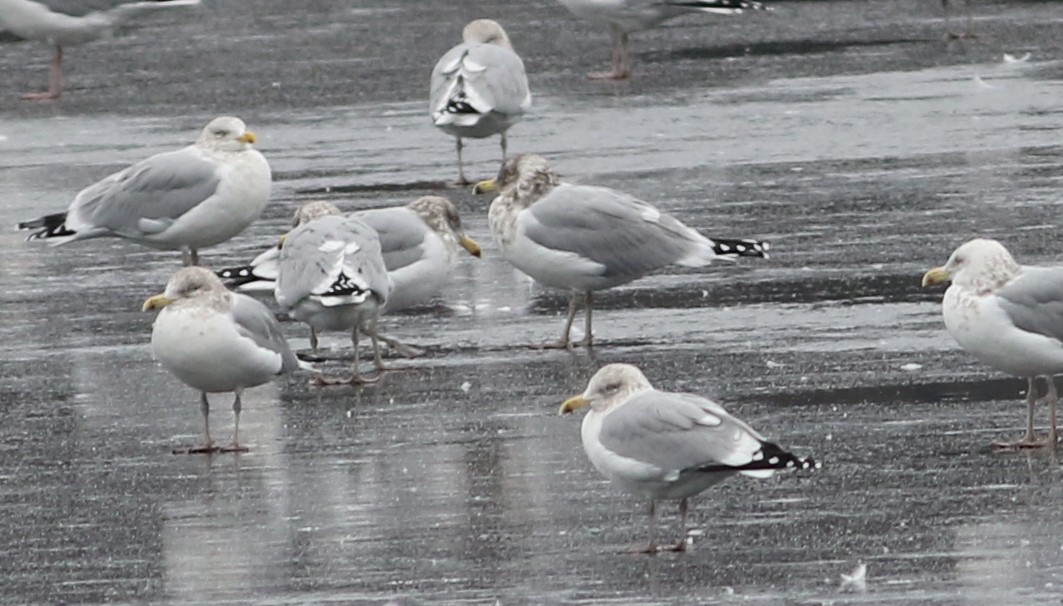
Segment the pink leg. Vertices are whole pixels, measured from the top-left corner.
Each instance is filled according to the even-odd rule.
[[[612,33],[613,44],[612,53],[612,71],[608,72],[599,72],[588,74],[588,78],[597,80],[602,79],[612,79],[616,80],[629,78],[630,70],[628,58],[628,34],[615,28]]]
[[[49,90],[45,93],[25,93],[22,98],[26,100],[56,100],[60,98],[62,89],[63,79],[62,68],[61,64],[62,58],[62,47],[56,46],[52,62],[50,67],[49,86]]]

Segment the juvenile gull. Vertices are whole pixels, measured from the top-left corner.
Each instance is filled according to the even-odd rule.
[[[270,196],[271,174],[268,162],[252,145],[257,139],[239,118],[225,116],[214,119],[206,126],[194,144],[176,151],[157,154],[109,176],[79,192],[66,212],[49,215],[19,224],[19,229],[34,229],[27,240],[49,239],[53,245],[99,237],[121,237],[156,249],[181,250],[184,265],[197,265],[199,249],[219,244],[238,234],[259,217]]]
[[[383,258],[392,286],[382,313],[393,312],[427,304],[451,284],[458,260],[459,247],[475,257],[481,254],[480,246],[465,234],[457,209],[449,200],[436,196],[426,196],[404,206],[361,211],[352,214],[377,231],[380,239]],[[271,247],[259,255],[248,265],[219,270],[219,276],[241,291],[273,290],[278,272],[280,245]],[[388,345],[409,357],[419,355],[419,351],[383,334],[378,334]],[[339,214],[339,210],[327,202],[312,203],[332,208],[330,214]],[[316,351],[317,339],[312,328],[311,347]]]
[[[606,25],[610,28],[612,36],[612,68],[610,72],[592,73],[587,76],[593,79],[624,79],[630,77],[629,44],[629,34],[651,28],[678,15],[697,12],[730,15],[738,14],[746,10],[768,10],[759,2],[744,0],[576,0],[559,0],[573,15],[591,22]]]
[[[151,345],[155,359],[178,379],[201,392],[201,409],[204,423],[205,443],[201,446],[188,452],[245,451],[239,442],[239,422],[242,390],[268,382],[278,375],[308,366],[298,360],[290,349],[275,318],[268,308],[248,296],[228,291],[217,277],[206,268],[188,267],[180,270],[170,279],[163,293],[149,298],[143,304],[143,311],[161,310],[153,323]],[[231,445],[221,448],[215,447],[210,433],[208,393],[233,392],[234,431]]]
[[[316,377],[317,384],[363,383],[377,380],[384,369],[378,347],[377,326],[379,314],[387,299],[390,285],[381,253],[379,238],[374,230],[359,219],[334,214],[335,207],[329,204],[333,208],[329,213],[303,222],[286,236],[281,246],[275,295],[278,304],[296,319],[309,324],[314,331],[331,330],[351,330],[354,349],[353,372],[349,378]],[[377,376],[371,380],[360,374],[359,335],[364,330],[371,338]]]
[[[44,93],[26,93],[22,98],[30,100],[44,100],[57,99],[61,96],[63,84],[62,61],[64,47],[81,44],[112,34],[117,27],[140,15],[160,9],[195,5],[200,4],[198,0],[0,0],[0,30],[6,30],[21,38],[45,42],[55,48],[50,68],[49,89]]]
[[[543,285],[572,291],[568,315],[560,341],[544,346],[565,348],[570,346],[569,335],[581,295],[585,300],[586,312],[584,346],[592,345],[591,321],[594,291],[611,288],[640,278],[651,272],[670,265],[697,267],[708,265],[716,258],[730,259],[739,256],[767,257],[768,243],[754,240],[710,239],[656,208],[631,196],[608,188],[560,183],[544,158],[532,153],[507,158],[495,180],[478,183],[475,188],[476,193],[500,192],[490,205],[488,222],[505,260]]]
[[[435,66],[431,74],[430,111],[433,123],[436,127],[455,137],[460,183],[468,183],[464,173],[462,160],[463,138],[485,138],[497,134],[501,135],[502,157],[506,155],[507,143],[506,132],[512,124],[519,120],[532,103],[523,62],[515,52],[505,31],[496,21],[481,18],[467,24],[463,31],[463,42],[447,51]]]
[[[1057,444],[1057,392],[1053,376],[1063,372],[1063,267],[1020,266],[1003,245],[991,239],[974,239],[963,244],[954,251],[944,266],[931,269],[922,277],[923,287],[952,281],[943,298],[942,311],[947,330],[964,350],[996,370],[1028,379],[1027,398],[1028,410],[1026,435],[1014,442],[995,442],[993,446],[1001,448],[1034,448]],[[1038,440],[1034,431],[1034,411],[1037,400],[1036,377],[1045,377],[1050,408],[1050,427],[1047,441]]]
[[[735,474],[759,478],[771,477],[775,470],[789,468],[813,468],[818,466],[812,459],[799,457],[766,440],[746,423],[732,416],[719,404],[694,394],[656,391],[637,367],[626,364],[609,364],[596,372],[583,394],[568,399],[561,405],[560,414],[567,414],[584,407],[590,407],[582,422],[581,437],[584,450],[596,469],[622,490],[649,500],[650,540],[647,546],[632,551],[652,554],[657,552],[655,502],[659,500],[679,500],[681,540],[667,550],[682,551],[686,549],[686,521],[689,498]]]

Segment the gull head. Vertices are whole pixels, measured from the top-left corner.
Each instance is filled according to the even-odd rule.
[[[240,118],[229,116],[223,116],[214,119],[204,128],[197,141],[197,145],[211,150],[232,152],[250,149],[257,140],[255,134],[247,130],[244,122]]]
[[[292,224],[294,228],[324,216],[336,215],[340,215],[341,211],[332,203],[325,201],[315,201],[304,204],[298,208],[294,214]]]
[[[463,41],[467,43],[478,43],[491,44],[513,50],[511,43],[505,31],[499,23],[490,19],[478,19],[468,23],[463,30]]]
[[[1020,272],[1021,268],[1006,248],[996,240],[978,238],[971,240],[961,245],[953,252],[944,266],[931,269],[925,273],[921,282],[924,287],[951,281],[954,285],[982,292],[989,292],[1003,286]]]
[[[496,178],[492,180],[479,182],[474,187],[474,193],[479,194],[494,192],[513,195],[518,198],[529,198],[533,201],[544,195],[558,185],[559,181],[546,159],[536,154],[527,153],[508,157],[503,163]]]
[[[614,363],[605,366],[598,370],[589,382],[583,394],[568,399],[561,406],[559,413],[566,414],[587,406],[591,407],[595,412],[603,412],[622,403],[631,395],[641,391],[652,389],[651,385],[640,369],[630,364]]]
[[[160,309],[180,300],[228,293],[227,289],[218,277],[211,271],[202,267],[193,266],[180,269],[170,278],[163,293],[149,298],[143,304],[142,311],[149,311]]]
[[[479,244],[465,234],[457,207],[449,200],[439,196],[423,196],[408,205],[432,230],[444,237],[448,236],[455,241],[471,255],[479,258],[482,254]]]

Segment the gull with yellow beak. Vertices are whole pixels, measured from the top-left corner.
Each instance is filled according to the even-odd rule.
[[[271,173],[268,162],[253,146],[257,139],[239,118],[224,116],[210,121],[194,144],[176,151],[157,154],[109,176],[79,192],[66,212],[48,215],[19,224],[19,229],[33,229],[27,240],[47,239],[54,245],[100,237],[120,237],[157,249],[182,251],[183,265],[198,265],[198,250],[225,242],[241,232],[260,216],[270,197]]]
[[[204,445],[186,451],[190,453],[208,453],[222,451],[247,451],[239,442],[239,424],[242,390],[269,382],[277,376],[300,368],[314,370],[310,366],[298,360],[289,347],[273,314],[261,303],[245,295],[230,292],[211,271],[197,266],[179,269],[170,280],[163,293],[149,298],[143,304],[143,311],[160,310],[153,325],[151,344],[155,359],[182,382],[200,391],[205,438]],[[232,442],[226,447],[215,446],[210,433],[208,393],[233,392],[234,429]]]
[[[1027,428],[1024,436],[1015,442],[995,442],[993,446],[999,448],[1035,448],[1055,445],[1058,439],[1057,422],[1058,397],[1053,375],[1063,372],[1063,267],[1021,266],[1001,243],[990,239],[974,239],[963,244],[954,251],[944,266],[931,269],[922,277],[923,287],[951,282],[943,298],[942,310],[946,329],[962,348],[981,362],[999,371],[1027,379]],[[1050,405],[1050,427],[1047,441],[1038,440],[1034,430],[1034,412],[1037,399],[1036,377],[1044,377],[1047,384],[1047,399]]]
[[[637,367],[627,364],[610,364],[597,371],[582,394],[568,399],[561,406],[560,415],[586,407],[590,408],[582,421],[581,436],[584,449],[593,466],[615,485],[625,491],[649,500],[650,544],[631,551],[653,554],[660,550],[655,541],[656,524],[655,503],[659,500],[678,500],[682,535],[680,541],[665,550],[684,551],[687,545],[686,530],[688,499],[735,474],[759,478],[770,477],[777,470],[788,468],[813,469],[819,465],[810,458],[799,457],[766,440],[746,423],[732,416],[719,404],[694,394],[657,391]]]

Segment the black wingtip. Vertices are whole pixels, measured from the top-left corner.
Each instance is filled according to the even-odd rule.
[[[714,253],[720,256],[737,257],[749,257],[768,258],[768,252],[770,249],[770,243],[766,241],[761,241],[750,239],[722,239],[712,238]]]
[[[235,267],[225,268],[216,271],[215,273],[220,279],[229,281],[225,284],[230,288],[235,288],[261,279],[254,274],[254,267],[249,265]]]
[[[760,451],[756,452],[751,461],[743,465],[730,465],[714,464],[698,467],[699,472],[735,472],[765,470],[800,469],[804,470],[821,469],[821,463],[810,457],[801,457],[783,449],[775,443],[769,442],[762,442]]]
[[[27,241],[46,238],[66,236],[74,236],[76,232],[67,228],[65,222],[68,214],[64,212],[44,216],[28,221],[18,223],[18,229],[26,229],[37,230],[30,233],[26,239]]]

